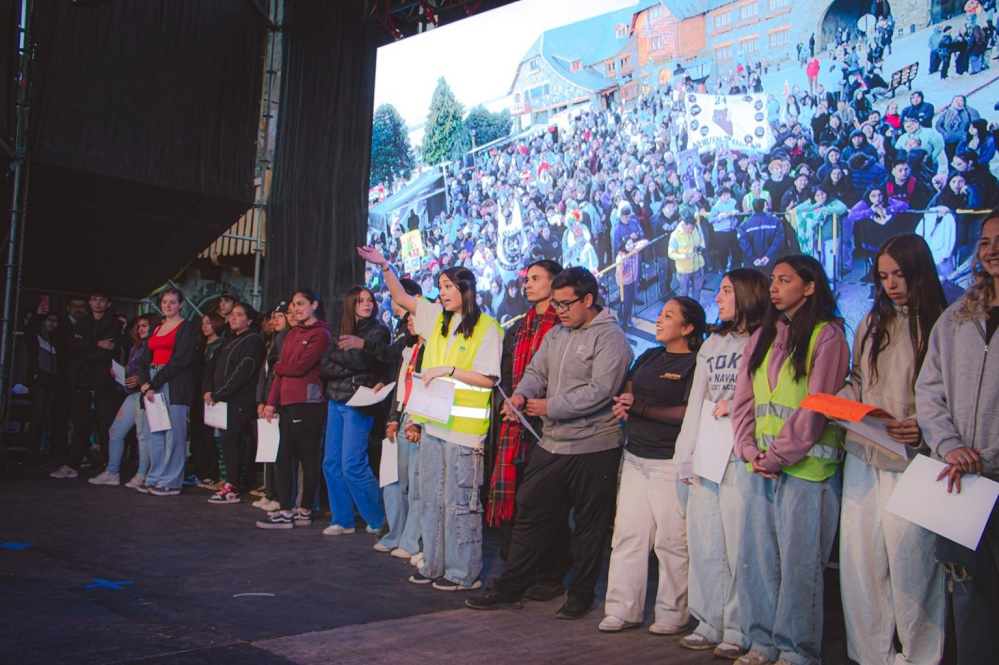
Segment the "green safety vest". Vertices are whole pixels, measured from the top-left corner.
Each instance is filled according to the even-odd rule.
[[[808,394],[807,376],[796,381],[793,377],[790,354],[781,366],[775,388],[771,391],[767,374],[771,354],[773,350],[772,344],[761,365],[754,373],[753,384],[755,407],[755,437],[759,447],[765,451],[779,435],[786,421]],[[835,474],[843,456],[843,430],[828,423],[818,440],[814,443],[807,456],[795,464],[784,468],[782,472],[809,481],[822,481]],[[828,323],[821,323],[815,327],[810,339],[805,366],[810,368],[815,345],[820,332]]]
[[[446,427],[451,431],[484,436],[488,432],[490,421],[490,400],[493,389],[474,386],[460,381],[452,377],[443,376],[436,379],[455,383],[454,401],[448,423],[440,423],[418,416],[413,415],[413,420],[421,423],[434,422]],[[453,366],[458,369],[471,370],[474,359],[490,327],[494,326],[502,332],[497,321],[483,313],[479,318],[469,339],[458,334],[448,348],[448,339],[435,333],[427,342],[423,360],[423,367]],[[443,323],[443,311],[436,320],[435,329],[439,330]]]

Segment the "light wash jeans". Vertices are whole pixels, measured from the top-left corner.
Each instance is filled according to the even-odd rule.
[[[876,469],[854,455],[847,454],[845,463],[840,531],[840,577],[849,657],[859,663],[876,665],[937,664],[943,656],[946,612],[945,575],[934,556],[935,534],[886,511],[885,506],[903,473]],[[896,630],[902,649],[897,653],[894,644]]]
[[[687,530],[690,561],[689,594],[690,612],[699,623],[693,632],[715,643],[725,642],[748,649],[752,642],[742,631],[739,612],[735,574],[738,558],[744,500],[743,493],[749,476],[744,463],[734,460],[730,462],[720,485],[706,479],[695,477],[690,487],[687,508]]]
[[[149,434],[148,424],[145,413],[140,407],[141,393],[135,392],[126,396],[109,430],[109,455],[108,472],[119,474],[125,444],[124,439],[133,426],[136,430],[139,454],[139,464],[137,473],[147,476],[150,466],[149,443]]]
[[[188,406],[171,404],[169,397],[169,382],[156,394],[156,399],[163,398],[167,400],[171,429],[161,432],[150,433],[149,441],[150,468],[145,483],[151,487],[157,486],[181,490],[187,455],[187,419],[189,410]],[[155,376],[157,371],[153,370],[151,374]]]
[[[690,617],[687,606],[688,560],[686,524],[687,485],[679,481],[673,459],[645,459],[624,451],[609,567],[604,614],[630,622],[642,622],[648,578],[649,551],[654,551],[659,562],[658,587],[654,610],[656,623],[679,627],[687,625]]]
[[[396,443],[389,445],[383,444],[382,454],[397,454],[399,481],[386,485],[383,489],[383,497],[389,530],[380,540],[382,545],[391,549],[400,548],[414,555],[420,551],[420,521],[419,466],[418,462],[419,444],[407,441],[403,430],[409,419],[404,418],[396,435]]]
[[[424,561],[420,569],[422,575],[434,579],[442,576],[454,583],[469,587],[477,580],[482,568],[482,507],[478,492],[483,478],[483,456],[481,451],[448,442],[424,432],[419,447],[421,507],[421,529],[424,540]]]
[[[371,468],[368,455],[368,441],[374,419],[341,402],[330,400],[327,405],[327,416],[324,459],[322,466],[327,485],[332,524],[352,529],[355,525],[354,504],[368,526],[376,530],[385,524],[385,514],[381,502],[378,482]]]
[[[795,665],[818,665],[821,660],[823,617],[823,572],[830,556],[839,516],[840,473],[820,482],[811,482],[782,473],[775,481],[755,474],[750,474],[746,486],[736,583],[744,633],[752,640],[752,648],[772,660],[783,659]]]

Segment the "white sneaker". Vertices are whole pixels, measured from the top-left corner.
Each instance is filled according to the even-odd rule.
[[[417,568],[421,566],[424,560],[423,553],[419,552],[411,557],[409,561],[410,565]]]
[[[346,528],[336,524],[335,524],[325,528],[323,531],[323,535],[335,536],[352,534],[356,532],[354,527]]]
[[[120,485],[120,477],[118,473],[113,473],[107,470],[105,470],[97,476],[89,479],[88,482],[94,485],[101,485],[116,486]]]
[[[718,644],[701,635],[694,633],[686,636],[679,641],[679,645],[684,648],[692,650],[704,650],[713,649],[718,646]],[[741,653],[737,655],[742,655]]]
[[[253,503],[254,506],[261,509],[269,512],[272,511],[279,510],[280,504],[278,501],[265,498]]]
[[[383,553],[390,553],[394,549],[384,545],[379,541],[373,545],[373,549],[378,552]]]
[[[145,484],[146,476],[138,472],[133,478],[126,483],[125,486],[130,488],[135,489]]]
[[[72,479],[78,477],[78,471],[69,467],[64,465],[51,473],[49,477],[60,479]]]
[[[640,622],[629,622],[612,615],[606,615],[601,621],[598,626],[598,630],[602,632],[618,632],[625,629],[639,626]]]
[[[416,556],[400,547],[392,550],[389,554],[393,557],[403,559],[411,559]]]
[[[746,654],[749,650],[747,649],[735,644],[723,642],[714,649],[713,654],[718,657],[730,660],[735,660]],[[682,645],[683,640],[681,640]]]
[[[739,665],[770,665],[773,661],[760,652],[752,650],[738,658],[735,662]]]

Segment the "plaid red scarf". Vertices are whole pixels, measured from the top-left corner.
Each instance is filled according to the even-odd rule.
[[[501,521],[510,521],[513,517],[516,486],[516,469],[515,460],[523,459],[528,443],[529,433],[517,422],[508,422],[504,421],[501,426],[497,455],[491,481],[487,519],[488,525],[499,526]],[[554,309],[549,305],[540,319],[535,308],[531,307],[517,333],[513,358],[512,386],[515,390],[523,376],[527,366],[539,347],[548,331],[558,323],[559,319]]]

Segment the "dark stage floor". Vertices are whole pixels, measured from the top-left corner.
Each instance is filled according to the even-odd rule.
[[[708,653],[682,650],[674,637],[652,636],[644,628],[606,635],[596,629],[603,612],[599,605],[581,622],[559,621],[552,616],[562,601],[526,604],[521,611],[475,612],[463,608],[464,593],[447,593],[405,582],[412,569],[404,561],[372,551],[373,537],[366,534],[324,538],[321,524],[289,531],[262,531],[252,525],[263,513],[246,503],[233,506],[207,505],[208,492],[192,488],[179,497],[160,498],[121,488],[91,486],[82,478],[74,480],[3,480],[0,487],[0,662],[22,665],[37,663],[210,663],[214,664],[467,662],[516,663],[725,663]],[[835,591],[827,598],[826,664],[845,663],[843,630]],[[484,549],[489,575],[499,571],[497,532],[489,531]]]

